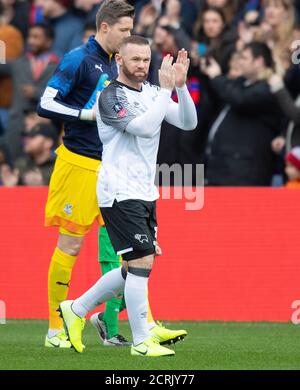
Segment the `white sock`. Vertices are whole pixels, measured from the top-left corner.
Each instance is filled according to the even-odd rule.
[[[122,275],[121,270],[122,266],[109,272],[104,275],[86,292],[80,297],[73,302],[72,307],[73,312],[80,317],[84,317],[88,312],[92,310],[97,306],[102,303],[113,298],[117,297],[120,293],[124,291],[125,281]]]
[[[48,338],[51,338],[55,336],[63,330],[64,329],[48,329],[48,335],[47,333]]]
[[[146,277],[137,276],[128,272],[127,275],[124,292],[128,316],[131,329],[133,337],[133,341],[134,345],[140,344],[146,340],[149,336],[149,331],[147,321],[147,315],[148,307],[147,294],[148,278]]]

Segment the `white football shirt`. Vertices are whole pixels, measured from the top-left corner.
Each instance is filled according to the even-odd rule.
[[[140,91],[129,87],[114,79],[100,95],[97,113],[97,122],[100,139],[103,144],[102,165],[98,178],[97,187],[98,204],[102,207],[111,207],[115,199],[119,201],[130,199],[138,199],[148,201],[154,201],[160,196],[155,185],[156,165],[160,136],[161,124],[163,119],[186,130],[196,127],[197,119],[195,107],[186,87],[179,89],[179,104],[175,103],[170,97],[172,92],[144,82]],[[185,129],[186,118],[192,118],[192,124],[189,119],[187,128]],[[181,108],[178,108],[182,99]]]

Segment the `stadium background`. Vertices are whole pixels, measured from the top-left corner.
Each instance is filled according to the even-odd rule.
[[[299,225],[298,191],[292,191],[282,188],[205,188],[204,209],[197,211],[185,211],[186,200],[160,200],[158,204],[159,226],[159,238],[164,254],[158,259],[151,277],[150,288],[151,305],[156,318],[164,320],[213,320],[236,321],[271,321],[290,322],[293,312],[292,303],[300,298]],[[19,188],[2,188],[0,192],[1,237],[0,258],[0,299],[6,303],[7,318],[20,318],[47,319],[47,274],[49,259],[56,241],[56,229],[43,228],[43,212],[48,188]],[[73,272],[70,294],[70,299],[85,291],[98,277],[100,269],[97,259],[97,231],[96,227],[86,239],[84,247]],[[121,319],[127,318],[122,314]]]

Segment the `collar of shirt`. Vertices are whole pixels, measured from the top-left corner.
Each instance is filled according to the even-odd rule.
[[[110,63],[114,57],[114,55],[110,54],[107,53],[101,46],[97,41],[95,38],[95,36],[91,36],[88,41],[87,43],[87,47],[97,52],[102,59],[105,60]]]

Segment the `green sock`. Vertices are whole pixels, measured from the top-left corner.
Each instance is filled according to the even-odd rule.
[[[115,298],[111,300],[106,303],[106,308],[104,313],[103,318],[107,325],[108,333],[108,338],[110,338],[118,334],[119,334],[118,323],[118,317],[119,313],[125,309],[126,309],[126,305],[124,295],[122,299],[116,298]]]
[[[124,295],[123,298],[122,298],[120,307],[119,312],[120,312],[126,309],[126,305]]]
[[[116,268],[120,267],[120,258],[115,252],[111,244],[109,237],[107,233],[106,228],[100,227],[98,236],[99,250],[99,260],[101,267],[102,275]],[[124,297],[122,298],[115,298],[111,300],[106,302],[106,306],[103,318],[107,325],[108,339],[118,334],[118,316],[120,311],[126,307]]]
[[[108,334],[108,338],[110,338],[119,334],[118,323],[118,317],[122,300],[123,299],[115,298],[111,300],[106,302],[106,306],[105,311],[103,317],[104,321],[106,322]]]
[[[108,334],[108,338],[110,338],[118,334],[118,318],[119,312],[121,309],[124,298],[113,298],[113,299],[106,302],[105,312],[104,313],[103,318],[106,323],[107,327]],[[115,268],[119,267],[119,265],[115,263],[105,262],[101,262],[100,265],[101,263],[102,274],[104,274]]]

